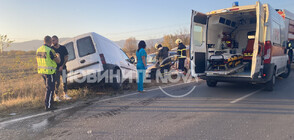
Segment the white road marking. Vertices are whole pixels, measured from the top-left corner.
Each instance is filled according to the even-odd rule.
[[[44,112],[42,113],[37,114],[24,117],[14,119],[1,122],[0,123],[0,129],[6,126],[7,125],[28,119],[29,119],[41,116],[47,115],[53,112]],[[134,92],[136,93],[132,93],[128,94],[115,97],[104,99],[97,101],[98,102],[108,101],[111,100],[125,97],[132,96],[140,93],[138,92]],[[72,107],[68,107],[60,109],[55,110],[54,113],[56,113],[66,110],[74,108],[76,106],[70,106]],[[182,83],[166,86],[162,88],[166,88],[176,86],[192,83],[193,82],[188,82],[186,83]],[[153,90],[157,90],[160,88],[156,88],[152,89],[146,90],[146,92],[155,91]]]
[[[5,121],[0,123],[0,128],[1,128],[9,124],[21,121],[32,118],[46,115],[51,113],[53,112],[45,112],[41,113],[33,115],[20,118],[18,118],[11,120]],[[71,106],[71,107],[64,108],[55,110],[54,112],[59,112],[73,108],[75,106]]]
[[[244,96],[234,100],[229,103],[233,104],[236,103],[250,96],[259,92],[263,90],[265,88],[261,88],[261,89],[254,91]]]

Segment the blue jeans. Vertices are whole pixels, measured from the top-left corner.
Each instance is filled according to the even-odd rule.
[[[138,87],[138,91],[143,91],[144,88],[143,85],[145,77],[146,70],[144,69],[137,69],[138,74],[137,81]]]

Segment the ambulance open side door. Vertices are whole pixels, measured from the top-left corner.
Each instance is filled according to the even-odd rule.
[[[264,47],[264,33],[265,25],[264,27],[265,17],[265,12],[262,3],[261,4],[258,0],[256,3],[256,13],[257,19],[255,39],[253,51],[252,62],[251,74],[251,78],[253,78],[256,73],[257,75],[260,71],[262,63],[262,59],[261,58],[263,50],[262,48]]]
[[[191,19],[190,36],[190,41],[191,39],[190,46],[190,55],[191,75],[194,77],[201,76],[199,75],[204,75],[206,70],[207,64],[207,50],[206,37],[208,17],[207,15],[193,10],[192,13]]]

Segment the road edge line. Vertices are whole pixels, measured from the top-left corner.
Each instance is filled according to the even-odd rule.
[[[246,95],[236,99],[230,102],[232,104],[236,103],[248,97],[253,95],[254,94],[255,94],[263,90],[265,88],[260,88],[262,89],[259,89],[250,93]]]

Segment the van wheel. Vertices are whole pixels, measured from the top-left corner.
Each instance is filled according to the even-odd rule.
[[[211,80],[207,80],[206,82],[208,87],[216,87],[217,83],[217,81]]]
[[[286,68],[286,70],[283,74],[279,75],[283,78],[287,78],[290,74],[291,70],[291,64],[288,64]]]
[[[276,72],[274,69],[274,72],[270,81],[268,81],[265,85],[265,90],[268,91],[273,91],[276,81],[276,76],[275,72]]]
[[[113,74],[116,76],[113,77],[113,81],[112,85],[113,89],[117,90],[121,89],[122,85],[122,77],[121,70],[119,68],[115,68],[113,71]],[[119,75],[116,74],[120,73],[119,74]]]

